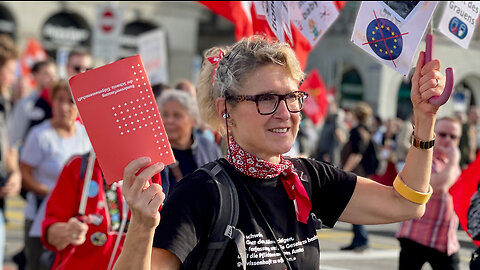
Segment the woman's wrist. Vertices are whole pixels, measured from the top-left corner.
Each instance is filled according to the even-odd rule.
[[[137,234],[139,234],[147,236],[155,232],[156,226],[152,226],[151,222],[147,224],[136,219],[134,215],[132,215],[130,221],[128,231]]]
[[[436,119],[435,115],[429,116],[422,116],[415,114],[414,121],[414,133],[415,137],[423,141],[428,141],[433,139],[434,135],[434,131],[435,119]]]

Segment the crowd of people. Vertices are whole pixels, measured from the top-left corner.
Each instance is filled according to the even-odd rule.
[[[439,60],[424,65],[421,53],[412,82],[412,101],[414,110],[408,119],[380,119],[366,102],[359,102],[352,108],[340,108],[334,100],[329,103],[328,112],[321,125],[315,126],[301,112],[307,94],[297,90],[303,74],[293,52],[288,45],[268,41],[260,37],[252,37],[225,48],[213,48],[206,52],[198,84],[182,79],[173,87],[161,84],[152,87],[176,162],[165,167],[161,164],[149,165],[149,157],[133,160],[125,169],[123,183],[107,184],[80,119],[67,81],[70,77],[94,68],[91,54],[82,50],[72,50],[67,59],[65,78],[60,78],[56,63],[51,59],[35,62],[30,70],[36,87],[30,89],[16,85],[23,81],[15,72],[19,54],[17,46],[6,35],[0,35],[0,269],[4,260],[5,240],[4,199],[19,193],[26,201],[23,250],[14,257],[19,269],[206,269],[240,269],[255,264],[254,260],[246,260],[236,240],[225,245],[211,268],[205,265],[205,248],[209,246],[212,224],[220,210],[215,207],[219,199],[211,177],[196,169],[215,160],[235,186],[235,195],[239,201],[238,220],[233,228],[238,237],[267,242],[278,251],[277,264],[287,269],[318,269],[320,252],[316,232],[319,219],[324,226],[333,227],[338,220],[353,224],[354,236],[351,243],[341,249],[362,252],[369,248],[367,224],[401,222],[397,235],[401,248],[399,269],[419,269],[426,262],[458,269],[458,241],[453,230],[459,225],[448,190],[453,185],[461,170],[475,160],[478,149],[479,108],[472,106],[467,113],[436,119],[437,107],[424,102],[443,90],[444,78],[439,71]],[[293,248],[283,248],[282,240],[303,249],[294,256]],[[265,248],[262,244],[244,245],[242,249]],[[84,183],[88,183],[86,202],[82,202]],[[435,232],[425,238],[425,231]]]

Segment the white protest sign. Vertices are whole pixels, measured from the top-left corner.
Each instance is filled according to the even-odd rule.
[[[293,44],[292,31],[291,32],[290,17],[289,6],[288,2],[284,1],[280,1],[281,5],[282,19],[284,32],[287,36],[291,43]]]
[[[266,14],[265,9],[265,3],[263,3],[267,1],[253,1],[253,6],[254,4],[256,14],[255,14],[258,19],[265,19]]]
[[[156,29],[151,31],[146,32],[140,35],[138,39],[138,49],[140,54],[149,79],[152,86],[159,83],[168,83],[168,69],[166,39],[165,32],[161,29]]]
[[[282,10],[282,3],[279,1],[265,1],[265,13],[266,19],[272,31],[276,36],[280,42],[285,42],[284,33],[284,24]]]
[[[439,26],[440,32],[462,47],[467,49],[473,35],[479,13],[480,5],[480,1],[447,1],[444,10]]]
[[[307,39],[313,48],[337,18],[339,13],[335,5],[332,1],[293,1],[289,3],[291,20],[294,25]]]
[[[411,68],[414,55],[437,5],[438,1],[405,1],[371,2],[363,1],[359,10],[352,35],[352,42],[363,50],[371,55],[380,62],[390,67],[405,76],[407,76]]]
[[[118,56],[119,42],[120,36],[123,31],[123,8],[109,4],[102,5],[98,5],[96,12],[96,21],[92,38],[92,53],[95,58],[100,58],[110,62],[115,61]]]

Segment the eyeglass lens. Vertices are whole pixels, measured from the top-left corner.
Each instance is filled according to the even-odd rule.
[[[258,109],[261,114],[269,114],[273,113],[277,110],[280,100],[280,96],[273,94],[265,94],[260,96],[259,96],[257,105]],[[298,112],[302,109],[303,103],[304,95],[300,93],[289,93],[281,100],[285,100],[286,105],[289,112]]]

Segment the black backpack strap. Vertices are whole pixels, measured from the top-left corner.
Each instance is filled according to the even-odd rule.
[[[198,169],[209,175],[216,185],[219,194],[218,213],[209,234],[207,249],[203,261],[199,263],[199,269],[203,270],[210,269],[215,269],[223,255],[229,239],[233,239],[236,245],[242,261],[243,269],[246,269],[246,255],[245,238],[242,232],[235,227],[238,220],[239,210],[238,195],[235,185],[221,163],[221,161],[214,161]]]

